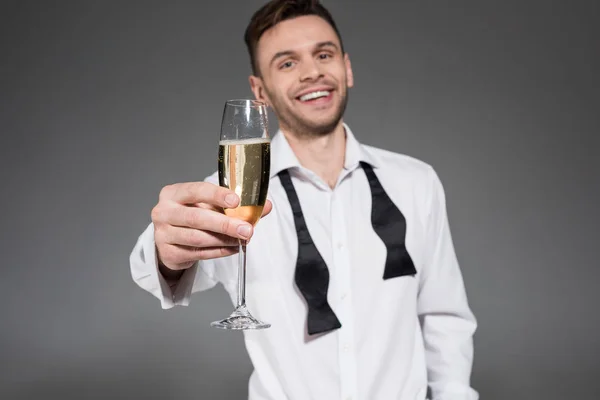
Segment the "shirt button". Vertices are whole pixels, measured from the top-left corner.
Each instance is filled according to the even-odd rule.
[[[344,300],[347,296],[346,292],[345,294],[344,292],[341,296],[341,300]]]
[[[350,350],[350,346],[349,344],[345,344],[343,347],[343,351],[346,352],[348,352]]]
[[[343,248],[343,244],[340,242],[337,244],[337,248],[341,250]]]

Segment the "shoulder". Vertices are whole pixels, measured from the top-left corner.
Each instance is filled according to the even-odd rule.
[[[381,172],[385,174],[399,174],[406,177],[415,178],[419,180],[424,179],[430,179],[432,175],[436,175],[435,171],[431,164],[421,159],[409,155],[380,148],[369,145],[361,144],[363,149],[380,167]]]
[[[209,175],[204,178],[204,182],[206,182],[219,185],[219,178],[218,171],[213,171],[213,173]]]
[[[380,166],[375,170],[382,182],[390,192],[399,197],[404,197],[407,193],[411,193],[413,198],[418,200],[421,204],[419,208],[423,207],[427,212],[433,204],[440,201],[445,203],[445,196],[444,187],[440,178],[434,167],[429,163],[416,157],[363,144],[363,149],[373,161]]]

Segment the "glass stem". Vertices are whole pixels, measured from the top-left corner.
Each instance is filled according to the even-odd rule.
[[[239,240],[239,254],[238,277],[238,289],[237,308],[245,307],[245,296],[246,274],[246,247],[247,243],[246,240]]]

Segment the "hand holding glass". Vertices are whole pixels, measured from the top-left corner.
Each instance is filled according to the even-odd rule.
[[[226,102],[221,125],[218,160],[219,185],[234,191],[241,198],[238,207],[224,210],[225,214],[232,217],[241,219],[253,225],[257,224],[261,216],[266,200],[270,175],[270,139],[268,131],[267,109],[264,103],[254,100],[230,100]],[[239,245],[238,288],[237,305],[230,317],[211,323],[213,327],[238,330],[269,328],[270,324],[255,319],[245,305],[246,265],[246,241],[241,239]]]

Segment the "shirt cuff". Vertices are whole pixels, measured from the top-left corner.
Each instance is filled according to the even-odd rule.
[[[140,236],[130,256],[130,262],[132,277],[134,282],[160,300],[162,309],[169,309],[178,305],[186,306],[190,304],[190,299],[195,278],[198,267],[198,263],[184,271],[177,284],[171,288],[166,280],[162,275],[159,270],[154,239],[154,228],[152,223],[147,228]]]

